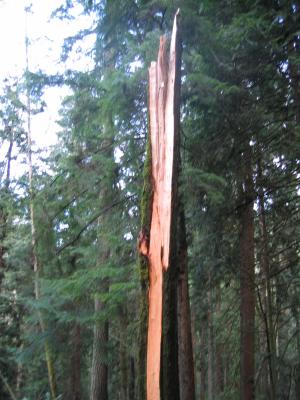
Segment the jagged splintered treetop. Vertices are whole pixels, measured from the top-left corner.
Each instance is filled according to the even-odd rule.
[[[157,62],[152,62],[149,71],[149,106],[152,159],[152,172],[154,191],[157,195],[157,210],[159,221],[158,232],[161,243],[162,265],[165,270],[169,265],[170,236],[171,218],[172,189],[174,146],[176,140],[175,123],[179,110],[175,110],[176,105],[176,91],[175,87],[177,82],[176,75],[181,71],[177,71],[178,37],[178,26],[179,8],[175,15],[171,41],[169,59],[167,57],[167,41],[165,36],[160,37],[160,45]],[[151,237],[153,235],[152,226],[151,227]]]

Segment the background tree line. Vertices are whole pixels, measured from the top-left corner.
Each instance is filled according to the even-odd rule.
[[[147,137],[147,68],[156,57],[160,35],[170,32],[174,13],[180,6],[182,18],[181,170],[180,196],[185,212],[192,334],[196,396],[199,400],[232,399],[300,399],[299,251],[300,97],[300,5],[299,1],[197,0],[163,0],[77,1],[65,1],[52,18],[67,18],[74,4],[81,4],[83,12],[91,16],[91,28],[64,40],[63,57],[67,57],[75,43],[94,33],[96,39],[91,50],[94,66],[88,73],[68,69],[64,75],[49,76],[27,68],[22,77],[4,82],[1,98],[0,229],[0,397],[4,399],[143,399],[138,382],[144,379],[139,363],[139,332],[143,317],[140,312],[147,282],[147,274],[138,275],[136,241],[140,227],[141,201]],[[65,85],[70,89],[61,106],[59,142],[45,160],[47,171],[41,168],[31,144],[31,118],[44,109],[43,91],[54,85]],[[13,170],[16,153],[23,159],[27,172],[17,178]]]

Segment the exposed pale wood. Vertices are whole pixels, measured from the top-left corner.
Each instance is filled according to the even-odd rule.
[[[175,100],[176,94],[177,74],[178,76],[176,53],[178,38],[177,33],[178,11],[174,20],[169,59],[167,57],[165,37],[161,37],[157,63],[152,61],[149,71],[149,98],[150,132],[152,163],[152,178],[153,194],[149,244],[143,234],[139,246],[142,254],[148,256],[149,264],[149,307],[147,353],[147,400],[160,400],[160,374],[162,327],[163,275],[163,270],[167,270],[169,266],[170,250],[170,239],[173,205],[172,191],[174,187],[173,177],[174,165],[174,147],[177,140],[175,136],[179,130],[174,128],[177,121],[178,111],[173,108],[179,106]]]

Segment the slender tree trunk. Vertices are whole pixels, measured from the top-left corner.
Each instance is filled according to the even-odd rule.
[[[72,336],[71,340],[72,344],[72,350],[70,362],[71,371],[70,376],[70,386],[69,390],[70,396],[70,400],[81,400],[81,371],[82,359],[81,355],[82,345],[81,332],[81,328],[79,324],[75,324],[72,331]]]
[[[242,161],[241,170],[242,174],[241,195],[242,204],[240,214],[240,234],[239,238],[240,252],[240,286],[241,302],[240,306],[241,322],[241,371],[240,382],[241,400],[253,400],[255,397],[255,388],[254,384],[255,368],[254,362],[255,352],[255,284],[254,280],[255,276],[254,263],[254,219],[253,206],[254,196],[251,148],[247,142],[247,146],[242,156]]]
[[[213,311],[212,304],[212,295],[211,282],[211,278],[209,275],[209,279],[208,302],[208,311],[207,315],[208,331],[208,338],[207,342],[208,346],[208,371],[207,375],[208,387],[208,400],[214,400],[214,368],[213,363],[214,365],[213,354],[213,328],[212,315]]]
[[[16,386],[16,394],[17,398],[20,398],[22,385],[24,380],[24,372],[23,365],[20,363],[18,363],[17,368]],[[23,348],[23,344],[21,344],[20,347],[21,351]]]
[[[135,383],[136,379],[135,366],[135,361],[133,357],[130,357],[130,361],[129,380],[129,395],[128,399],[131,400],[135,400]]]
[[[4,242],[6,234],[5,229],[6,231],[6,215],[5,211],[3,207],[0,207],[0,225],[1,229],[0,234],[0,290],[1,292],[2,283],[4,276],[6,265],[4,257],[5,249]]]
[[[8,190],[9,189],[11,172],[11,168],[12,152],[14,142],[13,141],[13,135],[11,131],[11,128],[7,128],[10,132],[10,139],[9,146],[7,154],[7,165],[5,185],[6,190]]]
[[[90,400],[108,400],[108,354],[109,324],[108,319],[104,316],[106,309],[106,304],[99,299],[99,294],[105,294],[109,293],[109,282],[108,278],[102,278],[99,282],[99,291],[95,294],[94,305],[94,309],[96,321],[94,326],[93,347],[90,392]],[[106,231],[107,227],[111,224],[110,219],[110,214],[107,213],[98,219],[98,266],[105,264],[110,257],[111,253],[111,248]],[[115,193],[114,189],[115,175],[115,169],[112,164],[105,172],[103,176],[103,186],[99,194],[99,205],[103,208],[112,203]],[[108,133],[106,138],[106,132],[113,131],[113,124],[111,115],[108,115],[107,123],[104,127],[104,136],[102,144],[104,149],[108,149],[103,153],[106,157],[108,162],[113,161],[113,140],[110,133]]]
[[[94,331],[92,364],[91,377],[90,400],[108,400],[108,375],[107,354],[108,332],[108,321],[96,321],[94,327]],[[94,307],[96,319],[106,307],[96,296],[94,302]]]
[[[128,370],[128,364],[127,355],[124,347],[124,343],[120,343],[120,351],[119,355],[120,359],[120,364],[121,384],[121,394],[120,399],[123,400],[127,400],[128,398],[128,387],[129,389],[128,383],[128,379],[129,375]]]
[[[122,336],[120,337],[119,360],[120,358],[120,371],[121,393],[120,400],[127,400],[129,392],[129,378],[128,357],[124,338],[126,338],[126,331],[128,323],[127,318],[125,307],[120,309],[120,317]]]
[[[299,8],[300,6],[298,1],[293,0],[289,0],[289,13],[292,13],[293,8],[296,7],[297,12],[298,16],[296,21],[294,14],[292,18],[289,14],[288,23],[294,26],[288,26],[289,33],[291,36],[291,31],[294,31],[294,37],[289,37],[288,50],[288,55],[287,53],[288,61],[288,65],[290,78],[290,82],[292,89],[293,103],[293,107],[295,114],[295,121],[298,126],[300,122],[300,74],[298,62],[296,61],[300,54],[298,28],[299,26]]]
[[[300,362],[298,362],[295,367],[295,398],[298,399],[300,398]],[[298,350],[298,358],[300,357],[300,353]]]
[[[193,346],[192,341],[191,318],[188,281],[188,268],[187,249],[186,232],[184,211],[181,204],[181,208],[179,218],[179,230],[178,234],[179,248],[178,262],[179,270],[178,293],[178,338],[179,346],[178,350],[179,356],[179,370],[180,392],[180,400],[195,400],[195,384],[194,369]]]
[[[6,267],[6,263],[4,258],[5,248],[4,242],[6,238],[7,232],[7,212],[5,209],[4,205],[0,204],[0,292],[1,290],[1,285],[4,278],[4,272]],[[6,167],[7,169],[5,183],[4,187],[5,193],[8,193],[10,184],[10,178],[11,164],[13,144],[13,140],[11,130],[9,135],[11,135],[9,147],[6,158],[7,158],[7,163]],[[10,129],[7,126],[6,130]]]
[[[224,390],[224,362],[223,358],[224,352],[224,345],[218,341],[216,344],[216,390],[217,396],[221,398],[222,394]],[[216,303],[216,313],[219,318],[220,318],[221,312],[221,290],[220,285],[217,286]]]
[[[7,267],[6,262],[4,255],[6,251],[5,240],[7,237],[8,213],[6,203],[9,199],[5,197],[9,195],[10,177],[13,143],[12,131],[10,127],[5,126],[5,130],[10,138],[8,150],[6,156],[6,176],[3,187],[1,187],[0,200],[0,294],[2,294],[3,288],[2,283],[4,279],[5,275],[5,271]],[[19,374],[20,368],[20,362],[17,365],[16,371],[13,372],[14,376],[10,383],[5,377],[6,376],[1,375],[0,386],[0,396],[2,392],[1,381],[2,381],[5,392],[9,393],[11,398],[16,398],[18,395],[18,388],[19,378],[22,376]],[[20,341],[19,337],[20,333],[20,324],[18,318],[18,323],[15,332],[15,336],[18,337],[17,343],[13,344],[19,347],[20,345]],[[16,384],[16,389],[15,394],[12,390],[12,385]],[[2,364],[5,370],[5,360]],[[2,180],[2,176],[1,174],[0,180]]]
[[[37,240],[35,216],[34,197],[33,174],[32,149],[31,115],[31,107],[30,90],[28,82],[27,82],[27,155],[28,169],[29,191],[29,208],[30,214],[31,236],[31,241],[34,277],[34,292],[36,301],[39,301],[41,297],[39,285],[39,281],[41,269],[39,264],[37,250]],[[48,375],[51,397],[53,400],[57,398],[56,387],[56,380],[51,348],[47,340],[44,345]],[[46,333],[46,326],[42,315],[40,311],[38,311],[38,316],[40,328],[42,333]],[[28,39],[26,35],[26,71],[29,72],[28,43]]]
[[[270,384],[269,396],[270,400],[276,400],[276,350],[274,329],[273,316],[272,297],[270,277],[270,271],[268,234],[267,230],[265,214],[264,192],[262,187],[260,185],[258,198],[259,202],[259,218],[260,224],[261,246],[261,262],[264,278],[264,291],[263,295],[264,303],[264,317],[267,347],[269,380]],[[258,164],[258,178],[259,182],[262,182],[262,173],[261,162],[259,159]]]
[[[267,358],[266,353],[268,347],[267,343],[266,326],[266,317],[265,310],[262,304],[262,300],[265,293],[264,279],[262,276],[262,284],[258,291],[258,298],[262,317],[259,321],[259,328],[258,326],[259,336],[258,338],[259,342],[259,349],[262,356],[261,365],[259,365],[259,370],[257,371],[257,375],[259,372],[259,383],[257,386],[259,395],[266,399],[269,399],[269,367]]]
[[[201,321],[200,332],[200,400],[205,400],[206,398],[206,387],[205,383],[206,381],[205,376],[206,378],[206,361],[205,363],[206,356],[205,358],[206,353],[205,349],[206,347],[206,343],[205,336],[206,338],[205,332],[205,328],[207,324],[207,318],[203,318]]]
[[[295,399],[300,399],[300,325],[299,318],[298,305],[297,303],[293,305],[292,309],[292,313],[295,321],[296,333],[296,342],[297,356],[298,362],[296,362],[294,373],[295,394]]]

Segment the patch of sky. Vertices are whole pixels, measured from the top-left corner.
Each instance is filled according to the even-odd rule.
[[[0,34],[2,39],[0,43],[0,52],[5,55],[0,65],[0,85],[3,85],[4,80],[10,77],[21,77],[26,68],[25,36],[28,36],[28,51],[29,69],[33,72],[42,71],[48,75],[62,74],[67,69],[84,71],[91,70],[94,65],[91,49],[95,40],[95,34],[88,35],[74,45],[68,59],[63,64],[60,59],[62,46],[66,37],[71,37],[77,34],[79,30],[89,29],[93,23],[93,15],[83,15],[83,8],[79,3],[72,8],[72,19],[64,20],[57,18],[50,18],[52,12],[62,4],[61,0],[44,1],[36,0],[2,0],[0,4]],[[59,110],[63,98],[71,92],[65,86],[48,88],[44,91],[43,100],[46,105],[43,111],[31,117],[32,135],[34,142],[34,153],[40,153],[33,161],[41,165],[41,151],[43,157],[57,141],[57,134],[59,127],[57,123]],[[24,166],[16,161],[13,174],[20,175],[24,173]],[[24,8],[31,4],[30,10],[26,13]],[[41,167],[47,169],[46,165]]]

